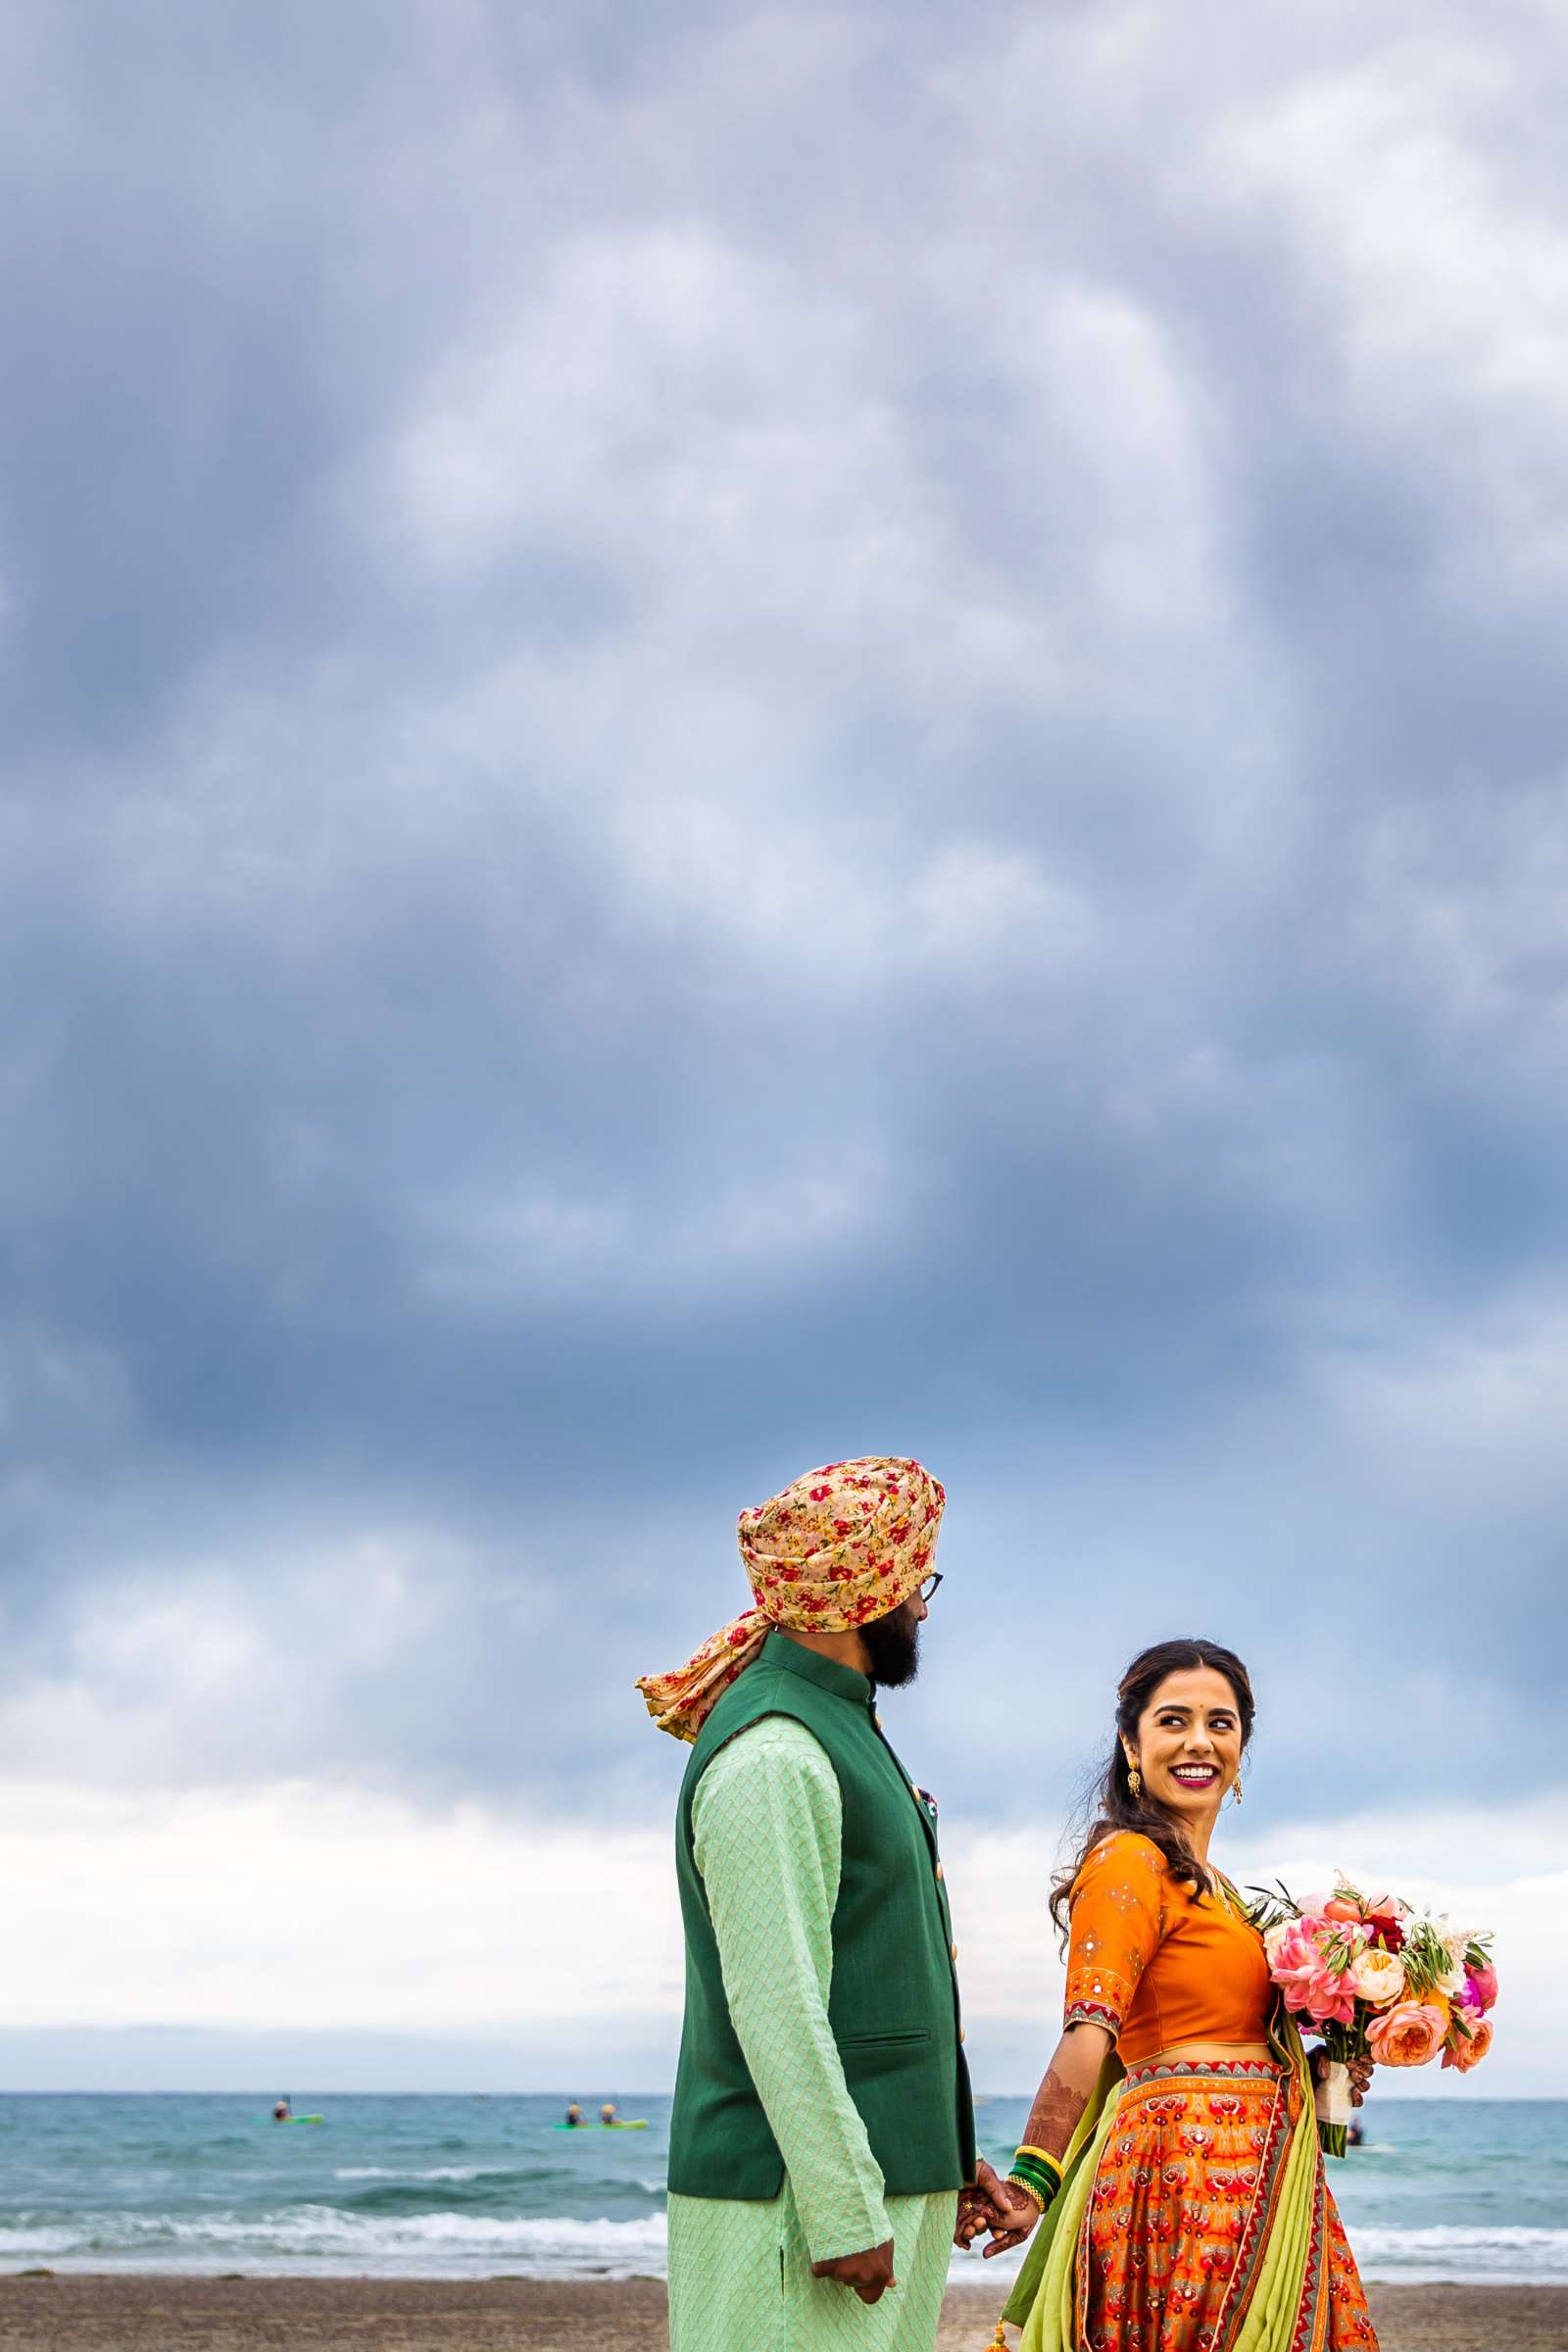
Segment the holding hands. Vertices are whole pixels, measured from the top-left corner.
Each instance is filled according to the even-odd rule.
[[[1002,2180],[984,2158],[977,2160],[975,2183],[960,2192],[954,2243],[968,2249],[986,2230],[992,2232],[990,2241],[981,2251],[987,2257],[1024,2243],[1040,2218],[1040,2208],[1027,2191],[1013,2181]]]

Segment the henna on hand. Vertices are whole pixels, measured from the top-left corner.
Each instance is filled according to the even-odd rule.
[[[1114,2034],[1098,2024],[1076,2021],[1064,2031],[1030,2109],[1022,2149],[1043,2151],[1059,2167],[1101,2080],[1104,2056],[1113,2046]],[[1017,2200],[1004,2228],[998,2229],[984,2252],[991,2256],[1025,2241],[1039,2218],[1039,2204],[1028,2191],[1009,2182],[999,2182],[998,2191]]]
[[[1025,2243],[1041,2218],[1039,2207],[1026,2191],[1008,2182],[1003,2182],[1002,2188],[1008,2191],[1011,2200],[1007,2210],[992,2225],[993,2232],[990,2241],[982,2250],[983,2257],[989,2257]]]
[[[1022,2144],[1042,2148],[1056,2157],[1062,2155],[1089,2101],[1090,2091],[1067,2082],[1052,2065],[1041,2085],[1030,2113]]]

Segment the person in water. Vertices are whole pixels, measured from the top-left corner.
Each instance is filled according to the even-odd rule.
[[[876,1691],[912,1682],[926,1606],[940,1580],[932,1566],[945,1491],[916,1461],[866,1456],[816,1469],[740,1519],[738,1540],[757,1605],[711,1638],[683,1670],[639,1682],[656,1725],[694,1746],[677,1806],[677,1867],[686,1943],[686,2003],[667,2161],[670,2352],[733,2352],[742,2345],[805,2352],[933,2352],[960,2188],[1000,2181],[977,2158],[936,1821],[882,1734]]]
[[[1245,1665],[1224,1646],[1193,1640],[1158,1643],[1134,1658],[1118,1688],[1112,1751],[1098,1792],[1097,1815],[1075,1865],[1058,1881],[1051,1905],[1068,1948],[1064,2023],[1006,2184],[1021,2202],[1017,2224],[993,2235],[987,2254],[1021,2243],[1041,2225],[1004,2318],[1023,2326],[1022,2352],[1076,2352],[1079,2346],[1142,2346],[1182,2352],[1376,2352],[1377,2341],[1359,2276],[1326,2181],[1314,2109],[1315,2063],[1272,1983],[1261,1936],[1239,1893],[1210,1859],[1210,1840],[1225,1797],[1240,1802],[1243,1759],[1253,1728],[1253,1694]],[[1370,2060],[1351,2064],[1356,2104],[1370,2075]],[[959,2236],[979,2234],[960,2212]]]
[[[577,2129],[586,2128],[586,2121],[580,2107],[573,2101],[565,2112],[564,2121],[566,2128]]]
[[[613,2126],[618,2120],[616,2107],[612,2103],[606,2103],[601,2107],[599,2120],[602,2127],[608,2128]]]
[[[291,2111],[289,2101],[285,2098],[277,2101],[272,2110],[272,2121],[280,2123],[290,2120]]]

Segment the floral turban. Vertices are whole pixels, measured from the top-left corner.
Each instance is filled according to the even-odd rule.
[[[821,1632],[847,1632],[890,1613],[907,1599],[929,1572],[946,1492],[918,1462],[897,1458],[863,1457],[830,1464],[804,1475],[766,1504],[740,1513],[738,1543],[757,1604],[707,1641],[686,1665],[672,1673],[638,1679],[655,1724],[682,1740],[693,1741],[718,1696],[755,1658],[772,1626]]]

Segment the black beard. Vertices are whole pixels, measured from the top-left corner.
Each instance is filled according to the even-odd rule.
[[[858,1629],[870,1662],[870,1678],[877,1686],[890,1689],[906,1687],[917,1677],[920,1621],[911,1614],[906,1603],[885,1616]]]

